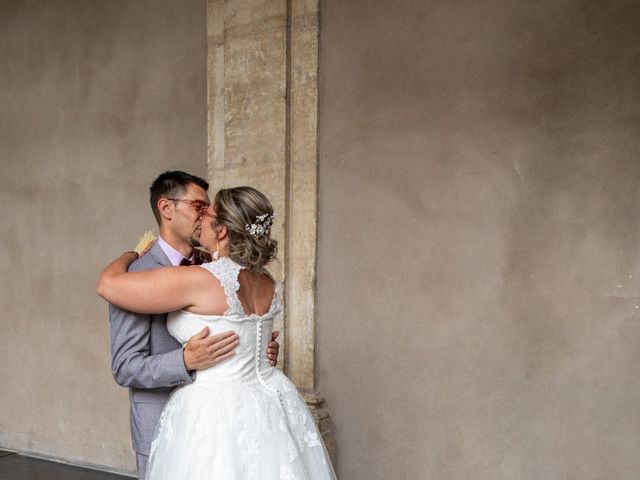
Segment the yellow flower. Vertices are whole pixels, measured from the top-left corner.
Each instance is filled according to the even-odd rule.
[[[148,250],[152,244],[156,239],[155,234],[150,230],[146,231],[139,240],[134,250],[140,256]]]

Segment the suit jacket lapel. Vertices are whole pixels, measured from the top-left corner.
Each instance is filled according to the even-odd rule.
[[[172,265],[170,261],[162,249],[157,242],[156,242],[149,251],[149,255],[153,258],[155,262],[162,266],[170,266]]]

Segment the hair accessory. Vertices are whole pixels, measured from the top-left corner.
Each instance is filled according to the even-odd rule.
[[[275,214],[270,215],[267,213],[262,215],[256,216],[255,223],[245,225],[245,229],[249,232],[250,235],[256,237],[269,234]]]

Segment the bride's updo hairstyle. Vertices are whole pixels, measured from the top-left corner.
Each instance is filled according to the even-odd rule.
[[[254,270],[259,269],[277,257],[277,241],[271,237],[270,232],[274,213],[271,203],[265,195],[252,187],[243,186],[233,188],[223,189],[217,192],[214,202],[214,208],[217,218],[217,223],[226,226],[229,238],[229,257],[246,268]]]

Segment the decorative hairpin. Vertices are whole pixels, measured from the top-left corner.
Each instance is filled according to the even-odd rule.
[[[270,215],[267,213],[262,215],[256,216],[255,223],[245,225],[245,229],[249,232],[250,235],[257,237],[263,235],[268,235],[270,231],[273,221],[275,214]]]

